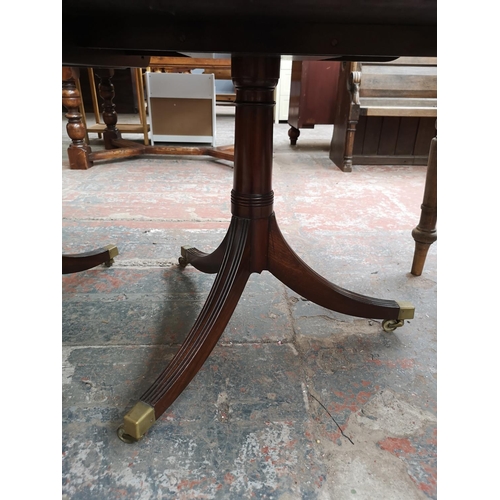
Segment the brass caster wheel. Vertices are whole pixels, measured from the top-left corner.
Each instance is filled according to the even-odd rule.
[[[119,439],[125,443],[130,444],[136,443],[137,439],[134,438],[128,434],[125,433],[123,423],[117,430],[117,434]]]
[[[111,266],[114,262],[114,257],[116,257],[119,253],[117,247],[111,244],[104,247],[108,252],[109,259],[103,263],[105,267],[111,267]]]
[[[179,257],[178,261],[180,266],[182,267],[186,267],[189,262],[188,254],[188,250],[189,250],[192,248],[188,246],[182,246],[181,249],[181,257]]]
[[[384,331],[389,332],[393,332],[395,329],[404,325],[404,320],[384,320],[382,324]]]

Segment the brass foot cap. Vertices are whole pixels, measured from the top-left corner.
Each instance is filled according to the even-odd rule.
[[[141,439],[147,431],[155,422],[155,415],[153,407],[141,401],[139,401],[124,417],[123,425],[118,430],[118,435],[124,442],[132,442]]]
[[[413,319],[414,318],[415,308],[410,302],[397,301],[398,305],[399,305],[400,309],[398,317],[399,320]]]
[[[118,255],[119,254],[118,249],[116,246],[117,245],[109,244],[111,245],[107,245],[103,248],[105,248],[108,250],[109,254],[109,258],[112,259]]]
[[[182,246],[181,249],[181,256],[178,260],[180,265],[184,268],[188,263],[189,265],[189,260],[188,251],[192,249],[194,247],[186,246]]]

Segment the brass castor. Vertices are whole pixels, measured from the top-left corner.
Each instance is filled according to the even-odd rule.
[[[181,257],[179,257],[178,261],[180,266],[182,267],[186,267],[189,262],[188,253],[186,252],[192,248],[187,246],[182,246],[181,249]]]
[[[392,319],[384,320],[382,323],[383,330],[387,332],[393,332],[395,329],[404,325],[404,319],[413,319],[414,317],[415,307],[409,302],[404,302],[396,301],[400,307],[399,315],[397,319]]]
[[[128,434],[125,433],[124,429],[124,425],[122,424],[117,430],[117,434],[120,440],[128,444],[132,444],[138,441],[134,438]]]
[[[404,325],[404,320],[400,319],[401,320],[384,320],[382,324],[384,331],[389,332],[393,332],[395,329]]]
[[[155,421],[154,408],[148,404],[140,400],[124,417],[123,423],[117,430],[117,434],[120,440],[128,444],[134,443],[142,439],[145,434]]]

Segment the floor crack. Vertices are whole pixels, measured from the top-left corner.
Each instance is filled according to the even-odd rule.
[[[330,417],[337,426],[340,431],[342,436],[351,442],[352,446],[354,443],[350,437],[349,437],[345,434],[340,426],[322,402],[317,399],[314,395],[309,392],[308,393],[312,398],[318,402]]]

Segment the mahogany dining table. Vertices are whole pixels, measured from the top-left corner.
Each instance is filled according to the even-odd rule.
[[[232,218],[227,233],[213,253],[204,253],[187,245],[181,248],[180,264],[193,266],[202,272],[217,274],[211,290],[199,315],[177,353],[151,386],[124,417],[117,434],[124,442],[137,442],[182,392],[201,368],[221,336],[238,302],[250,275],[266,270],[304,298],[324,307],[348,315],[383,320],[388,332],[414,317],[414,307],[408,302],[369,297],[341,288],[318,274],[296,255],[280,231],[273,207],[272,171],[274,90],[279,78],[281,55],[291,55],[298,59],[325,59],[341,61],[393,60],[400,56],[437,56],[437,0],[87,0],[62,0],[62,67],[132,68],[146,67],[151,56],[184,56],[190,53],[230,53],[232,77],[236,92],[233,188],[230,193]],[[86,155],[85,143],[77,138],[70,147],[71,154]],[[78,124],[75,118],[71,125],[78,132]]]

